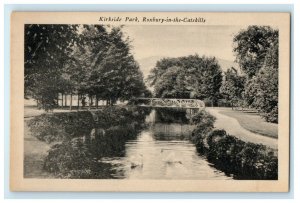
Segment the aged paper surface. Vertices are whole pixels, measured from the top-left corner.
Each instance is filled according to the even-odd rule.
[[[290,75],[290,13],[213,13],[147,12],[117,12],[111,13],[105,12],[15,12],[11,16],[11,120],[10,184],[11,191],[133,191],[138,192],[142,191],[157,192],[264,192],[287,192],[289,188],[289,107],[290,98],[289,91],[290,84],[289,79]],[[178,39],[176,35],[181,36],[181,44],[187,44],[192,47],[194,43],[188,39],[196,36],[197,32],[201,33],[201,28],[206,32],[205,36],[214,35],[210,32],[217,32],[220,37],[228,30],[234,30],[239,31],[253,25],[260,26],[268,26],[279,31],[279,61],[278,65],[279,69],[278,104],[278,135],[276,147],[278,151],[278,180],[251,180],[251,178],[241,179],[226,179],[225,174],[223,179],[206,179],[200,178],[196,175],[189,178],[180,178],[180,174],[175,173],[182,170],[183,160],[167,161],[166,165],[175,174],[172,178],[161,175],[157,178],[138,176],[134,179],[132,175],[121,179],[111,178],[94,178],[83,179],[77,178],[71,179],[58,177],[25,177],[24,155],[27,145],[23,143],[26,139],[24,127],[24,100],[24,73],[25,25],[43,24],[58,25],[62,24],[93,25],[107,25],[111,27],[124,25],[123,32],[127,34],[131,40],[135,41],[132,48],[134,57],[138,58],[149,57],[147,52],[151,53],[161,49],[161,57],[179,57],[193,54],[197,51],[188,52],[169,52],[163,46],[166,41],[162,41],[151,50],[151,45],[160,42],[154,39],[167,35],[160,28],[166,27],[172,32],[166,31],[170,36],[170,49],[175,49],[173,44],[178,42],[172,40]],[[210,41],[210,37],[204,37],[203,44],[212,42],[212,46],[220,46],[220,52],[226,52],[225,45]],[[128,171],[138,171],[142,173],[146,166],[131,163]],[[217,50],[208,46],[196,53],[200,55],[213,55],[209,50]],[[151,67],[141,67],[143,74],[149,74]],[[147,154],[137,154],[144,158],[145,163]],[[145,36],[145,38],[137,40],[135,36]],[[169,149],[162,148],[160,152],[162,154]],[[188,35],[181,32],[187,30]],[[195,43],[201,43],[198,38]],[[199,38],[204,36],[199,33]],[[29,146],[35,148],[34,144]],[[141,47],[138,51],[136,47]]]

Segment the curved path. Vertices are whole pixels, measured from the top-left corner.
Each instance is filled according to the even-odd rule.
[[[216,121],[214,125],[216,129],[224,129],[227,133],[240,139],[247,142],[250,142],[258,144],[262,144],[270,147],[274,149],[278,149],[278,139],[264,136],[262,135],[251,132],[242,127],[236,119],[225,115],[220,113],[221,109],[215,108],[206,108],[205,110],[212,115],[216,117]]]

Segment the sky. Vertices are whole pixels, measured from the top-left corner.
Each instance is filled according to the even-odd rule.
[[[200,55],[213,56],[226,60],[233,61],[235,58],[232,49],[233,38],[235,34],[239,32],[243,27],[235,26],[194,26],[186,25],[188,26],[164,25],[128,25],[123,28],[123,30],[127,36],[131,39],[132,51],[137,61],[146,58],[156,56],[173,57],[184,56],[197,53]]]

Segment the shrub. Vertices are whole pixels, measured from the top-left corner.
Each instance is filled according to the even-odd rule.
[[[148,112],[144,109],[136,107],[129,107],[128,109],[121,107],[113,106],[109,106],[111,107],[106,107],[102,109],[95,112],[94,112],[97,117],[97,123],[96,121],[97,127],[106,128],[108,128],[112,126],[122,126],[126,125],[135,121],[139,121],[139,122],[144,120],[146,115]]]
[[[70,112],[66,113],[43,114],[32,119],[27,123],[30,128],[32,134],[40,140],[45,141],[49,143],[56,141],[62,141],[66,139],[71,139],[71,138],[85,135],[89,134],[91,130],[94,126],[94,121],[92,115],[88,112]]]
[[[192,123],[197,125],[197,126],[202,124],[204,123],[209,126],[207,127],[213,128],[213,125],[216,119],[216,118],[208,113],[204,110],[201,110],[201,111],[197,113],[197,114],[192,117]]]
[[[267,122],[278,123],[278,108],[277,106],[275,107],[268,113],[264,113],[260,114],[263,116],[261,117],[264,117]]]
[[[216,167],[226,172],[234,174],[237,178],[242,179],[277,179],[278,173],[278,159],[273,149],[269,148],[261,144],[247,143],[227,134],[225,130],[215,130],[210,132],[207,139],[206,155],[209,161],[215,164]]]
[[[210,132],[207,138],[207,143],[209,147],[209,148],[213,148],[215,144],[216,143],[225,136],[226,136],[226,131],[224,130],[215,130],[211,132]]]
[[[97,118],[95,122],[92,115],[89,111],[71,112],[58,113],[48,114],[43,114],[32,119],[28,121],[28,125],[33,135],[42,141],[49,143],[57,141],[62,141],[67,139],[71,139],[75,137],[85,136],[89,135],[93,128],[102,128],[106,129],[112,126],[124,126],[133,125],[137,128],[141,124],[145,117],[148,112],[144,110],[137,108],[132,107],[128,110],[124,108],[120,107],[112,106],[114,107],[107,107],[101,110],[95,112]]]
[[[212,116],[205,111],[203,110],[192,117],[192,123],[197,125],[195,130],[192,132],[191,139],[192,141],[199,149],[203,147],[206,147],[205,139],[206,139],[208,133],[212,130],[214,126],[213,125],[215,121],[215,117]]]
[[[195,143],[197,150],[206,156],[209,162],[213,163],[215,167],[223,171],[228,174],[233,174],[236,179],[271,179],[273,180],[278,178],[278,158],[276,154],[276,151],[261,144],[247,143],[233,136],[227,134],[225,130],[213,130],[213,125],[215,118],[204,111],[201,111],[192,118],[192,122],[197,125],[191,136],[192,143]]]
[[[61,144],[57,144],[53,146],[49,151],[49,153],[45,160],[44,165],[45,170],[46,170],[61,178],[88,178],[91,174],[91,164],[95,161],[92,156],[89,150],[87,145],[85,144],[81,138],[74,138],[71,140],[65,141]]]
[[[224,130],[213,130],[209,135],[207,139],[208,146],[209,146],[207,150],[207,159],[213,162],[217,162],[218,165],[223,164],[221,165],[225,168],[231,168],[237,161],[236,153],[240,151],[242,147],[239,142],[237,138],[230,136],[228,136]]]

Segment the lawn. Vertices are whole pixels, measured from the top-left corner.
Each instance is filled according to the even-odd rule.
[[[254,133],[260,134],[266,136],[276,138],[278,138],[278,125],[273,123],[268,123],[255,112],[247,111],[233,110],[228,108],[228,109],[221,110],[219,113],[235,118],[239,123],[242,127]]]

